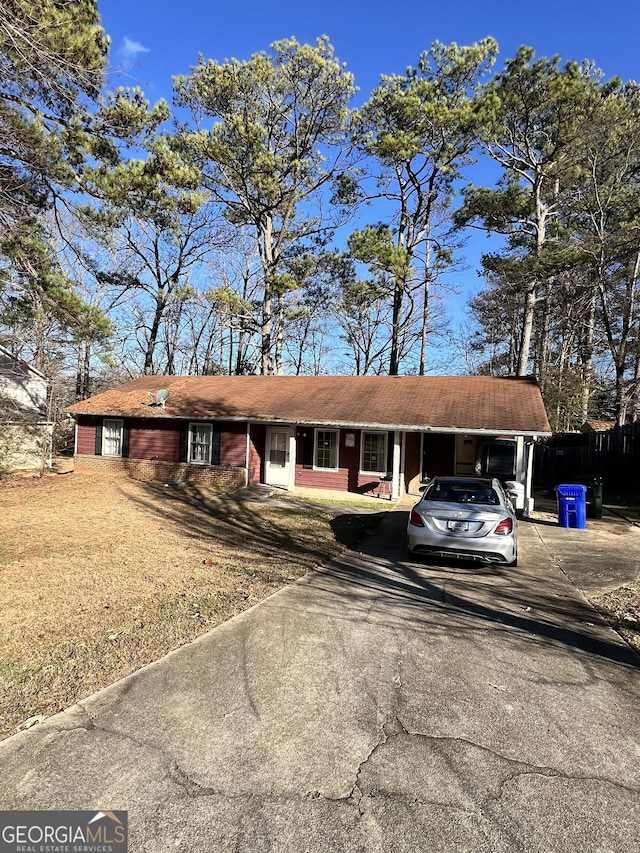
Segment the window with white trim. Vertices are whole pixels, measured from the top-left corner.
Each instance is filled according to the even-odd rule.
[[[102,455],[107,456],[113,456],[122,457],[123,419],[104,419],[102,431]]]
[[[315,445],[314,468],[325,470],[338,470],[338,431],[315,429]]]
[[[383,432],[363,432],[361,443],[361,471],[367,473],[382,475],[386,475],[387,471],[387,433]]]
[[[212,424],[202,423],[189,423],[189,438],[188,461],[197,464],[219,464],[220,454],[220,430],[214,429]]]

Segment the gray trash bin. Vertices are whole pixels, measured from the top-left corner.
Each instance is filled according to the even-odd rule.
[[[587,487],[587,493],[586,497],[587,503],[587,514],[590,519],[602,519],[603,501],[603,478],[599,475],[587,475],[580,480]]]

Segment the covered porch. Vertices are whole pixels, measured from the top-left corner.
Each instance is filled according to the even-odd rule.
[[[328,490],[387,499],[395,502],[406,494],[418,496],[421,486],[431,478],[440,475],[473,476],[496,476],[502,480],[519,482],[523,511],[528,515],[533,509],[533,453],[537,435],[509,434],[484,431],[380,429],[323,425],[279,424],[251,424],[249,430],[250,444],[260,461],[258,482],[292,491],[304,489]]]

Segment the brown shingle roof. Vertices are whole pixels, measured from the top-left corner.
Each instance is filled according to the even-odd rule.
[[[615,421],[611,420],[601,420],[589,419],[584,422],[580,428],[580,432],[599,431],[606,431],[613,428],[615,425]]]
[[[443,430],[496,431],[503,433],[551,433],[539,387],[534,379],[469,376],[239,376],[154,376],[141,378],[71,406],[67,411],[78,414],[155,418],[159,417],[231,419],[299,424]],[[164,408],[151,404],[156,392],[164,387],[170,392]]]

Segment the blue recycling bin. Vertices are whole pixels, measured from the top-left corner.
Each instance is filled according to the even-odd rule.
[[[582,529],[586,528],[586,498],[587,486],[580,484],[561,484],[556,487],[557,500],[558,506],[558,521],[560,525],[565,528],[571,528]]]

